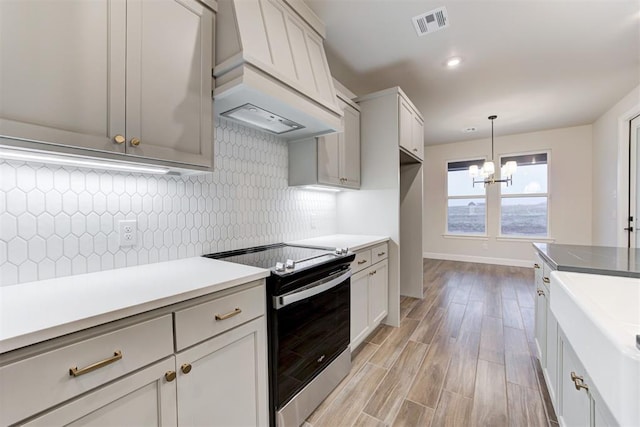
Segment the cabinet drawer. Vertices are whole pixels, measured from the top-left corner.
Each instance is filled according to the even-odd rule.
[[[388,258],[388,245],[387,243],[383,243],[372,248],[371,250],[372,264],[374,264],[384,259]]]
[[[371,254],[371,250],[364,250],[356,253],[355,259],[351,264],[352,273],[355,273],[365,268],[369,267],[372,263]]]
[[[265,303],[266,299],[264,284],[255,287],[175,312],[175,330],[176,350],[181,350],[260,316],[265,315]]]
[[[173,341],[171,315],[167,315],[161,317],[85,340],[4,366],[0,368],[0,425],[12,424],[41,411],[152,363],[173,353]],[[77,368],[76,377],[70,371]],[[115,356],[116,352],[120,352],[121,358]]]

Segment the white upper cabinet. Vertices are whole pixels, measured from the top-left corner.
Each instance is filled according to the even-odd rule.
[[[359,189],[361,184],[360,175],[360,114],[356,104],[338,98],[338,102],[344,114],[342,121],[343,131],[289,143],[289,185],[293,186],[318,184],[355,189]]]
[[[341,185],[341,171],[340,156],[339,156],[341,144],[343,138],[339,137],[339,133],[325,135],[317,138],[317,154],[318,158],[317,167],[317,179],[318,183],[333,185]]]
[[[420,116],[414,113],[412,123],[412,139],[413,143],[411,149],[415,156],[422,160],[424,159],[424,123]]]
[[[398,94],[399,104],[399,145],[416,158],[422,160],[424,156],[423,127],[423,122],[421,117],[411,105],[410,101],[404,98],[402,94]]]
[[[342,185],[351,188],[360,188],[361,181],[360,177],[361,173],[360,160],[360,112],[348,104],[341,102],[344,114],[343,118],[344,128],[342,135],[342,144],[339,157],[343,180]]]
[[[212,107],[211,94],[212,86],[213,12],[194,0],[127,0],[127,63],[126,120],[127,154],[203,166],[211,166],[212,140]]]
[[[384,111],[387,118],[384,124],[395,131],[397,125],[397,144],[403,152],[410,155],[413,160],[410,162],[417,160],[422,161],[424,157],[424,121],[420,112],[410,100],[404,92],[398,87],[394,87],[388,89],[365,95],[356,99],[359,104],[364,102],[376,100],[390,110],[393,105],[393,111]],[[392,143],[396,143],[395,136]],[[395,116],[397,113],[397,121]]]
[[[93,1],[0,1],[0,47],[2,66],[0,77],[0,135],[10,137],[103,151],[124,152],[125,146],[113,142],[114,136],[125,134],[125,94],[126,4],[121,1],[97,0]]]
[[[149,159],[206,168],[212,166],[212,73],[214,12],[195,0],[71,0],[66,2],[32,1],[0,2],[0,49],[2,53],[2,73],[0,77],[0,135],[8,138],[35,142],[27,147],[41,149],[54,148],[49,144],[90,150],[73,153],[100,156],[99,152],[126,154],[119,159],[142,161]]]

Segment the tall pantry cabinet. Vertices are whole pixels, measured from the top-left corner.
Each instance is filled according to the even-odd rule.
[[[387,323],[398,327],[400,320],[399,305],[400,295],[422,298],[423,275],[422,264],[422,214],[423,180],[422,159],[424,151],[423,142],[423,117],[398,86],[355,99],[361,111],[361,191],[343,192],[338,195],[338,233],[382,235],[390,236],[388,259],[389,278]]]

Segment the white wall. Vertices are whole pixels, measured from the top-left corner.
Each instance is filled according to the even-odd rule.
[[[182,177],[129,174],[7,161],[0,161],[0,286],[201,255],[208,253],[335,233],[337,229],[335,194],[288,188],[288,144],[272,135],[242,126],[224,119],[219,119],[216,128],[214,172],[196,176]],[[136,219],[138,227],[137,245],[126,248],[119,247],[117,225],[120,219]],[[311,214],[315,216],[312,229]]]
[[[550,237],[557,243],[590,245],[591,241],[591,227],[592,185],[590,169],[592,162],[591,140],[592,130],[590,125],[530,133],[495,137],[495,159],[501,155],[546,150],[550,151],[549,165],[550,171],[549,191]],[[488,239],[456,237],[444,237],[446,222],[446,161],[490,157],[490,139],[469,141],[425,147],[423,248],[425,257],[513,265],[530,266],[533,259],[531,241],[497,239],[499,228],[499,185],[488,186]]]
[[[593,226],[592,232],[594,245],[607,246],[626,246],[626,235],[623,231],[620,223],[626,215],[627,206],[628,176],[628,121],[634,116],[640,113],[640,86],[638,86],[600,117],[593,125],[593,199],[592,204]]]

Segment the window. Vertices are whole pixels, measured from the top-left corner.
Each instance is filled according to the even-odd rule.
[[[474,160],[466,161],[448,162],[447,167],[447,186],[448,192],[447,215],[447,233],[452,234],[475,235],[486,235],[486,194],[484,185],[477,185],[473,186],[473,180],[469,174],[469,167],[476,164],[480,168],[484,162],[483,158]]]
[[[512,185],[507,187],[505,183],[501,184],[500,230],[502,236],[523,236],[548,237],[548,153],[531,154],[500,157],[501,167],[509,161],[517,161],[517,169],[512,178]]]

